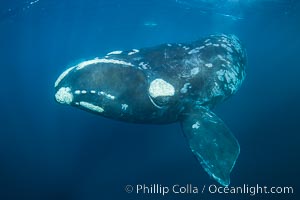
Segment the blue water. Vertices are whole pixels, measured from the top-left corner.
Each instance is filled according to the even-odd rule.
[[[165,0],[130,0],[126,1],[116,0],[107,1],[101,0],[44,0],[34,1],[12,0],[0,2],[0,54],[1,66],[0,91],[1,95],[0,146],[0,199],[61,200],[132,199],[295,199],[299,199],[300,105],[299,63],[300,31],[300,2],[287,0],[237,1]],[[295,194],[268,194],[252,196],[241,194],[187,194],[171,195],[126,193],[124,187],[129,184],[193,185],[198,186],[217,184],[204,171],[189,149],[178,123],[167,125],[140,125],[123,123],[107,119],[69,107],[57,104],[54,100],[54,82],[63,70],[82,60],[104,55],[109,51],[146,47],[168,42],[183,42],[195,40],[213,33],[232,33],[237,35],[246,47],[248,55],[247,77],[237,94],[216,108],[215,112],[225,121],[240,142],[241,153],[231,175],[231,186],[240,186],[244,184],[267,186],[292,186]]]

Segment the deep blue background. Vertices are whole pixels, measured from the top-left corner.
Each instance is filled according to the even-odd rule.
[[[141,0],[131,1],[64,0],[42,0],[31,5],[29,0],[0,1],[0,57],[1,65],[0,88],[1,117],[0,122],[0,199],[59,199],[70,200],[119,199],[175,199],[171,196],[127,194],[123,187],[128,184],[154,184],[172,185],[178,183],[184,185],[190,183],[196,186],[216,184],[204,171],[191,153],[178,124],[165,125],[161,126],[128,124],[107,119],[66,106],[58,105],[54,100],[54,83],[59,74],[66,68],[82,60],[101,56],[110,51],[144,47],[162,43],[191,41],[212,33],[232,33],[237,35],[247,48],[248,56],[247,77],[239,92],[226,102],[218,106],[215,111],[227,124],[240,142],[241,154],[231,175],[232,186],[241,186],[241,184],[275,186],[293,186],[295,195],[259,195],[250,199],[296,199],[299,193],[300,111],[299,99],[300,95],[300,37],[300,5],[295,1],[273,1],[266,3],[255,1],[250,5],[242,4],[223,13],[225,7],[219,6],[211,9],[196,1],[147,1]],[[175,195],[176,199],[248,199],[249,195],[192,195]],[[231,12],[241,19],[223,16]],[[146,26],[150,22],[154,26]]]

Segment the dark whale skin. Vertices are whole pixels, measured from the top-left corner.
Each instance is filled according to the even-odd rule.
[[[235,94],[240,87],[245,77],[246,57],[246,52],[236,35],[213,35],[190,43],[174,44],[165,44],[150,48],[134,49],[127,51],[113,51],[103,57],[85,61],[64,71],[55,82],[55,98],[58,103],[70,105],[108,118],[134,123],[163,124],[180,122],[190,148],[206,172],[222,185],[227,186],[230,182],[230,174],[234,166],[240,151],[238,142],[223,121],[211,111],[215,106]]]

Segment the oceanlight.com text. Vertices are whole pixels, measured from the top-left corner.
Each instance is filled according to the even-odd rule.
[[[253,185],[244,184],[241,186],[227,186],[227,187],[211,184],[213,185],[202,185],[202,186],[190,184],[186,184],[182,185],[178,184],[171,185],[155,184],[138,184],[134,185],[126,185],[124,190],[128,193],[149,195],[153,194],[160,195],[164,196],[170,194],[187,194],[185,195],[192,194],[238,194],[245,195],[254,196],[258,194],[294,194],[294,188],[290,186],[260,186],[259,184]]]

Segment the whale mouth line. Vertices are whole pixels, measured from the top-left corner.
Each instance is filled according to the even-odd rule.
[[[163,109],[167,107],[165,106],[160,106],[155,103],[150,95],[148,95],[149,98],[151,102],[155,107],[159,109]]]

